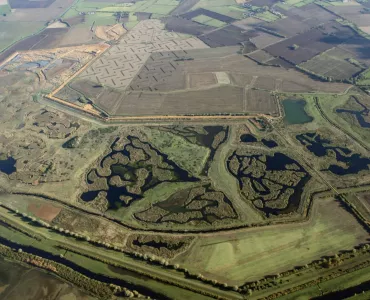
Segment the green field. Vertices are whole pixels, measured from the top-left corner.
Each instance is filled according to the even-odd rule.
[[[240,284],[246,281],[256,280],[266,274],[273,274],[290,269],[298,265],[303,265],[324,255],[332,255],[342,250],[349,249],[367,239],[367,233],[360,224],[333,199],[321,199],[316,202],[315,214],[310,221],[302,224],[289,224],[273,227],[252,229],[237,233],[221,235],[214,237],[205,237],[198,240],[189,252],[175,260],[177,262],[196,272],[203,272],[214,279],[231,284]]]
[[[305,6],[305,5],[315,2],[315,0],[304,0],[300,2],[295,4],[294,6],[297,7]]]
[[[203,24],[216,27],[221,27],[227,25],[227,23],[212,18],[204,15],[200,15],[196,17],[192,19],[192,20],[197,22]]]
[[[274,14],[270,13],[272,12],[266,11],[265,12],[256,14],[256,17],[267,22],[273,22],[281,18],[279,18],[279,17]]]
[[[284,4],[286,4],[292,6],[302,1],[303,0],[286,0]]]
[[[192,9],[200,8],[204,8],[209,9],[212,7],[220,7],[224,6],[224,7],[228,6],[232,6],[235,5],[235,0],[200,0]]]
[[[93,15],[87,15],[85,19],[85,24],[81,24],[78,26],[87,26],[85,25],[91,26],[94,22],[94,26],[108,25],[112,25],[117,23],[116,19],[117,18],[112,15],[114,14],[101,13],[97,13]]]
[[[306,5],[315,1],[316,0],[286,0],[284,4],[282,5],[287,5],[291,6],[300,7]],[[280,3],[279,6],[281,6]]]
[[[166,15],[170,13],[179,3],[175,0],[159,0],[139,1],[135,3],[94,2],[80,0],[66,12],[63,16],[64,19],[76,16],[80,13],[86,13],[93,12],[96,14],[103,13],[128,12],[145,12],[158,14],[162,15]],[[94,15],[91,16],[94,17]]]
[[[12,44],[22,39],[38,32],[44,28],[45,26],[44,22],[0,22],[0,51],[1,51],[8,47]]]
[[[221,6],[216,6],[210,5],[212,6],[207,6],[203,7],[203,8],[231,17],[236,19],[240,19],[244,18],[243,14],[245,13],[245,9],[242,8],[238,6],[233,5]]]
[[[318,297],[322,295],[333,291],[342,290],[361,284],[361,283],[369,280],[370,267],[367,267],[333,279],[320,283],[320,288],[316,285],[301,290],[281,297],[280,300],[297,300],[295,299],[304,300],[308,300],[314,297]],[[363,300],[368,299],[369,293],[359,294],[353,297],[344,299]]]
[[[183,138],[172,134],[167,132],[151,129],[146,132],[152,144],[162,152],[166,153],[170,159],[178,163],[180,167],[182,167],[187,170],[192,174],[199,175],[202,170],[203,169],[210,152],[208,148],[199,146],[195,144],[188,142]]]
[[[357,5],[355,6],[361,5],[358,3],[353,1],[349,2],[336,1],[330,2],[332,1],[328,2],[331,4],[329,5],[338,6],[353,6]]]
[[[370,69],[367,69],[367,70],[361,73],[359,77],[360,78],[356,80],[356,84],[360,85],[361,86],[366,86],[370,85]]]
[[[84,255],[77,254],[73,252],[67,252],[62,249],[57,249],[57,246],[62,245],[80,252],[99,257],[104,260],[111,260],[112,262],[124,265],[126,263],[130,265],[130,269],[136,270],[135,266],[143,268],[148,271],[152,268],[157,269],[160,273],[161,268],[157,266],[150,266],[143,262],[135,260],[119,252],[100,248],[97,254],[96,247],[86,242],[80,241],[77,244],[75,239],[71,237],[67,237],[62,234],[56,233],[45,228],[30,225],[11,213],[0,207],[0,216],[5,213],[7,221],[17,227],[22,228],[28,232],[34,232],[41,240],[36,240],[20,232],[0,226],[0,237],[4,237],[14,242],[25,246],[29,245],[56,255],[64,254],[66,259],[84,268],[88,268],[92,272],[126,280],[129,282],[145,286],[155,291],[163,294],[171,299],[175,299],[179,296],[183,299],[189,299],[206,300],[211,298],[183,289],[179,287],[162,283],[147,277],[143,277],[134,272],[118,268],[112,269],[109,265],[98,260],[92,259]],[[182,278],[181,274],[177,274],[172,270],[174,277]],[[166,271],[171,275],[171,270]]]
[[[202,8],[222,14],[236,19],[243,19],[243,14],[247,11],[239,5],[233,0],[200,0],[197,4],[193,6],[192,10],[194,10],[198,8]]]
[[[99,261],[94,260],[85,256],[70,252],[68,252],[66,256],[67,259],[81,266],[88,266],[90,270],[97,273],[109,275],[111,277],[119,278],[149,288],[169,297],[172,299],[185,299],[206,300],[210,298],[196,294],[191,292],[171,285],[167,285],[163,283],[147,278],[143,277],[139,275],[124,269],[109,266]]]

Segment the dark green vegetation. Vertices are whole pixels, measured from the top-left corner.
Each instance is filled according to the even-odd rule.
[[[228,170],[238,179],[240,189],[246,199],[252,202],[255,207],[263,212],[268,217],[272,215],[286,214],[297,211],[300,204],[304,186],[311,177],[298,162],[282,153],[278,152],[272,155],[258,154],[249,153],[239,149],[234,151],[228,159]]]
[[[312,121],[313,119],[312,117],[308,115],[306,111],[305,112],[306,101],[302,100],[288,99],[282,102],[284,108],[285,114],[284,121],[288,124],[299,124],[308,123]]]
[[[142,221],[157,223],[174,223],[195,225],[201,222],[212,224],[225,219],[237,219],[237,214],[230,200],[221,192],[214,189],[209,185],[204,186],[199,186],[181,191],[176,193],[166,200],[155,204],[154,206],[144,211],[136,213],[135,217]]]
[[[117,138],[111,146],[111,150],[100,162],[98,168],[90,170],[87,176],[87,185],[89,190],[81,195],[81,199],[86,202],[95,201],[101,205],[100,201],[105,199],[108,203],[108,210],[116,210],[122,207],[129,206],[133,201],[141,199],[144,192],[164,182],[189,181],[196,181],[197,179],[189,176],[188,172],[183,170],[147,142],[143,142],[140,138],[133,136],[128,136],[121,139]]]
[[[344,107],[336,109],[336,112],[348,119],[349,119],[350,123],[354,118],[356,121],[352,123],[357,123],[360,127],[365,128],[370,128],[369,107],[368,103],[363,103],[360,101],[364,101],[360,98],[352,95]]]
[[[370,158],[366,157],[362,157],[360,154],[354,153],[349,149],[345,147],[333,145],[329,139],[323,137],[319,134],[315,132],[302,134],[296,136],[297,140],[304,146],[313,154],[318,157],[324,157],[337,162],[334,164],[329,164],[326,170],[336,175],[343,175],[356,174],[364,170],[369,170]]]
[[[159,257],[168,258],[172,258],[182,252],[186,251],[190,245],[193,240],[193,237],[160,236],[133,234],[128,237],[126,244],[128,248],[143,255],[148,254],[153,254]]]
[[[369,57],[370,39],[364,32],[370,32],[369,3],[301,0],[252,0],[247,2],[230,0],[54,0],[36,1],[12,0],[13,12],[4,7],[0,19],[0,43],[3,47],[31,33],[36,33],[15,44],[0,55],[0,256],[49,272],[102,299],[138,298],[207,300],[211,299],[242,300],[345,298],[366,290],[361,299],[367,299],[370,268],[370,206]],[[44,291],[50,291],[50,298],[64,300],[75,297],[47,284],[28,292],[35,284],[25,275],[20,280],[7,268],[10,280],[0,287],[0,299],[35,298],[42,300]]]
[[[228,136],[228,128],[221,126],[170,126],[161,128],[158,135],[155,127],[149,134],[153,137],[153,143],[146,142],[145,131],[141,132],[137,130],[132,135],[122,136],[114,141],[108,153],[99,161],[97,166],[88,172],[86,178],[87,191],[82,193],[80,197],[82,201],[101,211],[107,211],[117,220],[127,222],[139,222],[146,227],[153,225],[160,226],[172,224],[177,225],[195,226],[201,224],[209,227],[224,224],[228,224],[238,219],[238,214],[229,198],[221,191],[214,188],[207,177],[208,171],[212,163],[217,150],[226,140]],[[178,165],[191,165],[191,161],[198,165],[201,163],[196,153],[183,154],[188,148],[197,151],[207,148],[209,153],[198,175],[194,176]],[[192,144],[202,148],[192,148]],[[171,157],[162,151],[170,152]],[[132,215],[124,208],[129,208]],[[177,142],[175,147],[173,143],[175,139]],[[189,161],[184,161],[185,156]],[[157,144],[159,148],[152,146]]]
[[[202,146],[206,147],[210,149],[210,153],[207,160],[205,168],[203,170],[203,174],[206,174],[210,165],[219,146],[227,140],[229,128],[226,126],[169,126],[163,126],[158,129],[163,131],[167,131],[175,135],[183,137],[186,141]]]

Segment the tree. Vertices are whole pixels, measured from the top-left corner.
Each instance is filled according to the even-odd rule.
[[[83,96],[80,96],[78,100],[82,103],[86,104],[90,102],[89,101],[86,97],[82,95]]]
[[[18,253],[22,253],[23,252],[22,248],[19,248],[18,251]]]
[[[299,45],[295,44],[294,44],[290,47],[292,51],[293,50],[297,50],[299,47]]]

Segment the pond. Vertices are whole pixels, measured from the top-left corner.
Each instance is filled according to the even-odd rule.
[[[305,108],[306,104],[307,104],[305,100],[288,99],[283,101],[282,100],[282,104],[285,112],[284,122],[291,125],[294,124],[302,124],[311,122],[314,119],[306,113]]]
[[[274,148],[278,146],[278,145],[275,141],[271,140],[262,139],[261,141],[266,147],[270,148]]]
[[[259,141],[257,139],[254,135],[250,134],[242,134],[240,138],[241,142],[247,143],[251,143]]]
[[[244,134],[240,136],[240,141],[244,143],[255,143],[259,142],[257,138],[253,135],[251,134]],[[274,141],[272,140],[262,139],[261,142],[263,145],[269,148],[274,148],[278,146],[278,144]]]
[[[109,210],[117,210],[121,208],[130,206],[132,202],[143,198],[144,192],[158,185],[163,182],[194,182],[200,180],[192,176],[186,171],[182,169],[169,159],[168,156],[153,147],[148,143],[140,140],[139,138],[132,136],[128,136],[129,141],[122,150],[115,150],[115,146],[119,139],[117,138],[111,146],[111,152],[104,157],[99,164],[100,166],[107,165],[106,168],[110,169],[109,175],[100,175],[95,168],[89,171],[86,180],[88,185],[94,186],[94,180],[106,181],[106,187],[92,189],[82,193],[80,197],[82,201],[87,202],[94,201],[98,196],[100,192],[105,192]],[[119,154],[128,158],[126,163],[114,163],[115,157]],[[124,184],[120,184],[112,183],[112,177],[119,176]],[[171,176],[161,176],[159,172],[170,172]],[[138,154],[139,150],[143,151],[145,157],[140,158]],[[139,179],[137,170],[145,170]]]
[[[335,164],[330,164],[327,170],[334,174],[339,175],[357,174],[361,171],[365,170],[369,170],[370,158],[360,156],[360,154],[354,153],[348,148],[334,145],[332,145],[330,140],[323,138],[318,134],[314,133],[305,133],[296,136],[296,139],[303,145],[313,154],[318,157],[325,157],[329,155],[329,151],[335,154],[336,162],[344,163],[345,167]]]
[[[6,159],[0,160],[0,172],[4,173],[8,175],[9,175],[15,172],[16,170],[15,164],[16,162],[15,158],[9,157]]]
[[[310,176],[298,162],[283,153],[276,152],[272,155],[252,154],[237,154],[235,151],[228,161],[228,170],[238,179],[241,192],[248,191],[245,195],[253,204],[256,208],[264,213],[267,217],[274,215],[288,214],[298,210],[305,185],[310,180]],[[232,165],[236,162],[239,164],[237,169]],[[295,166],[294,172],[289,166]],[[295,184],[290,184],[294,178]]]

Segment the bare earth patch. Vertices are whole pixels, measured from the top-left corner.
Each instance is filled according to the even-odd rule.
[[[61,210],[61,208],[60,207],[56,207],[50,204],[44,204],[40,205],[34,204],[30,204],[28,207],[28,211],[32,213],[37,217],[45,221],[50,222],[58,215]]]
[[[127,30],[120,24],[115,24],[117,25],[109,26],[97,26],[95,31],[95,35],[99,38],[105,41],[118,40],[121,36],[127,32]]]

